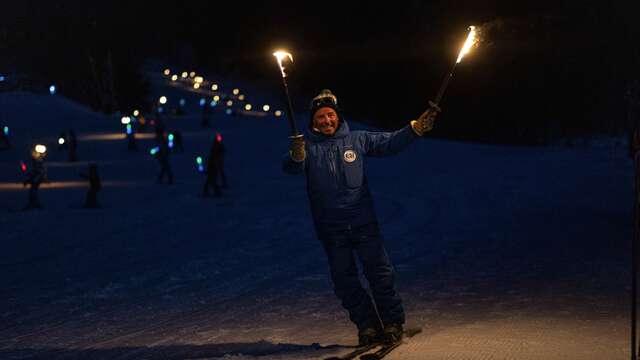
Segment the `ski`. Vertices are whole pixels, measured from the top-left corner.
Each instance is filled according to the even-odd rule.
[[[404,343],[402,340],[388,344],[383,345],[380,349],[372,353],[362,355],[359,359],[362,360],[378,360],[382,359],[387,355]],[[410,338],[421,332],[422,330],[420,327],[415,329],[409,329],[404,332],[404,338]]]
[[[381,343],[376,343],[374,344],[357,347],[356,349],[348,353],[341,356],[334,356],[323,359],[325,360],[350,360],[354,359],[360,355],[372,350],[377,347],[384,345]]]

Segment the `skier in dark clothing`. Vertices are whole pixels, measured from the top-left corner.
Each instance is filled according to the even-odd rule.
[[[307,190],[317,235],[322,243],[328,259],[335,293],[358,329],[359,344],[366,345],[382,341],[397,341],[402,339],[405,316],[401,299],[395,290],[394,269],[384,247],[371,195],[364,172],[364,156],[377,157],[391,155],[400,152],[416,139],[431,129],[438,109],[429,110],[400,130],[393,132],[350,131],[346,121],[340,117],[336,97],[328,90],[324,90],[311,102],[311,120],[308,133],[308,142],[304,141],[303,135],[292,137],[291,148],[283,163],[283,171],[292,174],[305,173]],[[362,265],[364,275],[369,283],[373,299],[369,296],[360,283],[354,251]]]
[[[184,148],[182,135],[180,130],[175,130],[173,131],[174,141],[174,150],[177,152],[184,152]]]
[[[206,171],[207,177],[203,189],[203,196],[206,197],[209,195],[209,188],[214,187],[214,196],[221,196],[220,185],[217,178],[221,179],[222,187],[227,188],[227,181],[224,169],[224,154],[225,150],[221,135],[217,133],[209,154],[207,161],[207,166]]]
[[[88,191],[86,197],[84,208],[99,208],[100,206],[97,200],[97,194],[101,187],[101,182],[98,173],[97,165],[95,163],[91,163],[88,170],[88,174],[80,174],[80,178],[81,177],[89,181],[90,186]]]
[[[158,183],[162,183],[166,173],[168,180],[168,184],[173,184],[173,174],[170,166],[169,157],[169,153],[170,153],[167,140],[165,135],[159,143],[159,150],[157,154],[157,158],[159,162],[161,168],[157,180]]]
[[[154,130],[156,139],[156,142],[160,143],[160,142],[164,141],[165,131],[164,122],[159,115],[155,120],[155,126]]]
[[[9,128],[5,126],[4,128],[0,129],[0,150],[10,149],[11,147],[9,136],[8,137]]]
[[[32,151],[31,168],[27,173],[26,178],[23,182],[23,186],[30,185],[28,200],[28,203],[23,210],[36,209],[40,209],[41,206],[38,195],[38,191],[40,184],[46,179],[46,170],[44,166],[44,158],[46,154],[46,150],[42,151],[37,151],[38,147]]]
[[[201,120],[201,127],[205,128],[208,127],[209,127],[210,107],[209,105],[205,103],[202,107]]]
[[[128,150],[132,152],[137,151],[137,144],[135,136],[135,131],[133,127],[129,124],[126,129],[127,146]]]
[[[69,159],[70,162],[74,162],[77,161],[77,139],[74,131],[73,130],[69,130],[67,140]]]

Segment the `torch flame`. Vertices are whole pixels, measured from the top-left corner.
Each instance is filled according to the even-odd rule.
[[[457,59],[456,63],[460,63],[460,62],[465,55],[470,51],[471,47],[475,45],[477,43],[478,39],[476,35],[477,35],[476,28],[475,26],[469,26],[469,32],[465,42],[461,50]]]
[[[292,63],[293,59],[292,54],[286,51],[282,50],[279,50],[275,52],[274,51],[273,56],[275,56],[277,60],[283,77],[287,77],[286,76],[284,69],[284,65],[283,67],[282,62],[283,59],[288,57]]]

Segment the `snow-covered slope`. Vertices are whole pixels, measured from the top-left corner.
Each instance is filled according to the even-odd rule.
[[[1,245],[0,358],[85,359],[160,359],[209,358],[312,359],[343,352],[356,341],[354,328],[332,293],[324,255],[312,228],[303,177],[285,176],[281,171],[281,158],[287,148],[288,127],[285,118],[214,115],[211,129],[201,130],[195,95],[186,94],[188,114],[170,119],[169,128],[183,130],[186,150],[171,157],[177,183],[171,186],[154,184],[159,165],[147,153],[152,139],[139,139],[140,152],[127,153],[125,139],[107,140],[103,134],[122,132],[117,120],[95,114],[61,97],[0,93],[0,125],[8,124],[15,135],[15,149],[0,152],[0,207],[13,210],[25,205],[27,193],[19,184],[18,160],[27,158],[27,143],[37,136],[54,140],[58,133],[73,126],[80,137],[78,163],[65,163],[65,154],[52,149],[48,161],[50,181],[40,192],[44,211],[0,213]],[[629,242],[631,235],[631,165],[620,148],[522,148],[470,144],[423,139],[395,158],[367,159],[366,168],[388,248],[398,272],[398,288],[405,301],[409,326],[423,326],[424,331],[389,359],[477,359],[483,358],[571,359],[579,350],[581,359],[622,359],[627,357],[626,293]],[[216,130],[223,135],[227,150],[226,171],[230,186],[219,200],[199,198],[204,179],[195,169],[195,156],[206,155]],[[81,210],[86,187],[78,176],[90,161],[97,162],[105,186],[99,195],[102,210]],[[157,84],[153,96],[178,89]]]

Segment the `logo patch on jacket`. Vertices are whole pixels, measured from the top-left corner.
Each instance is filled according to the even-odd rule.
[[[352,150],[348,150],[344,152],[344,161],[348,163],[354,162],[355,161],[357,157],[356,153]]]

